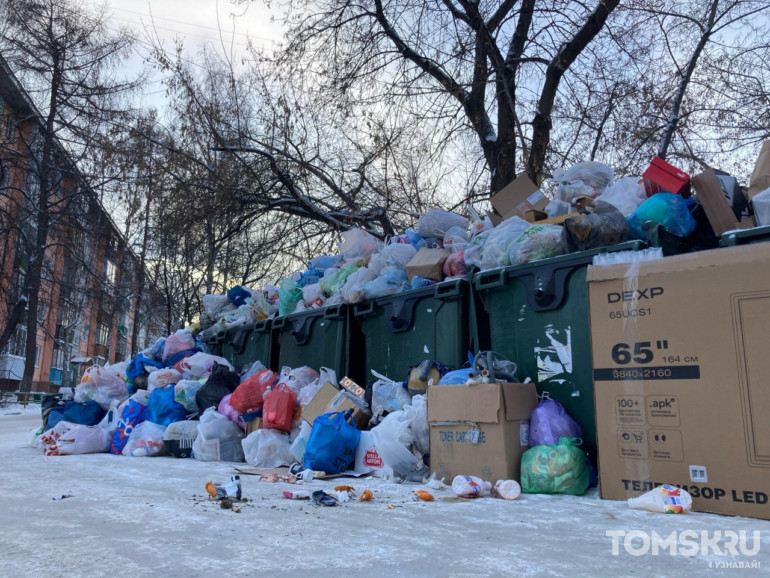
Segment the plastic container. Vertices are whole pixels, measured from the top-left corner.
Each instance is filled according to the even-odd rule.
[[[471,347],[470,330],[471,308],[469,283],[463,279],[456,279],[421,288],[364,301],[355,305],[354,314],[361,327],[364,337],[364,368],[366,376],[370,376],[373,370],[394,380],[405,380],[410,368],[426,359],[436,361],[455,369],[461,367],[467,360],[468,352]]]
[[[238,373],[252,365],[257,360],[261,361],[265,366],[269,366],[272,346],[271,320],[265,320],[252,324],[234,327],[221,334],[220,355],[229,361]]]
[[[521,486],[516,480],[498,480],[494,486],[492,492],[495,497],[499,497],[508,500],[517,500],[521,494]]]
[[[458,475],[453,480],[452,485],[452,489],[457,496],[462,497],[478,497],[487,496],[491,493],[492,487],[491,483],[474,476]]]
[[[692,503],[692,498],[688,492],[677,487],[668,484],[664,484],[636,498],[629,498],[627,501],[630,508],[641,510],[645,510],[660,513],[671,513],[676,514],[683,513],[691,509]]]
[[[530,377],[540,394],[547,391],[552,399],[559,401],[571,417],[580,425],[584,435],[582,447],[595,464],[597,452],[592,362],[590,340],[588,295],[586,280],[587,267],[598,253],[643,249],[647,246],[639,241],[631,241],[610,247],[580,252],[532,262],[522,265],[479,272],[474,277],[474,287],[479,294],[488,318],[490,349],[517,364],[517,377],[521,382]]]
[[[277,369],[286,366],[293,368],[307,366],[317,371],[322,367],[333,369],[338,377],[348,376],[359,383],[363,382],[362,338],[356,324],[352,322],[351,308],[346,304],[332,306],[296,313],[273,319],[272,323],[273,343],[274,348],[270,367]]]

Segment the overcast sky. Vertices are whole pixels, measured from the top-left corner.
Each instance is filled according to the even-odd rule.
[[[206,41],[219,48],[223,39],[227,46],[237,52],[244,49],[248,38],[258,46],[267,48],[280,39],[280,31],[277,25],[271,22],[271,13],[262,0],[251,1],[246,5],[235,6],[228,0],[107,0],[115,28],[126,25],[137,32],[140,38],[147,38],[146,30],[154,30],[168,50],[172,50],[175,38],[184,38],[187,56],[193,56]],[[152,76],[144,95],[143,104],[162,107],[164,90],[158,74]],[[131,72],[138,72],[147,53],[147,46],[139,44],[136,55],[128,67]]]

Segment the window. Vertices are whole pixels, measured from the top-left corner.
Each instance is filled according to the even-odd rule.
[[[45,319],[46,309],[46,303],[41,301],[40,301],[38,305],[38,311],[37,315],[38,323],[43,323]]]
[[[52,359],[51,365],[51,369],[59,369],[59,370],[63,369],[64,363],[64,351],[60,349],[54,349]]]
[[[89,337],[89,333],[90,323],[88,322],[84,322],[83,324],[82,331],[82,335],[81,340],[85,342],[87,342]]]
[[[15,135],[15,127],[16,123],[14,118],[9,114],[6,118],[6,137],[9,143],[13,143]]]
[[[107,345],[109,341],[110,330],[108,325],[104,323],[99,323],[97,327],[96,339],[96,343],[100,345]]]
[[[94,364],[102,367],[106,365],[106,359],[104,356],[100,355],[96,355],[93,359],[94,359]]]
[[[103,279],[107,282],[114,285],[116,276],[116,265],[110,260],[105,258],[103,274]]]
[[[24,358],[25,346],[26,345],[27,331],[26,326],[18,325],[2,353],[17,357]]]

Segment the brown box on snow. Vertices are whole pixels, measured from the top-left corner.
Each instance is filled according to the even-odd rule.
[[[405,271],[409,279],[419,275],[427,279],[441,281],[444,277],[443,266],[450,253],[448,249],[422,247],[418,251],[410,260],[406,265]]]
[[[707,218],[715,234],[719,236],[727,231],[738,228],[738,222],[714,171],[710,169],[691,178],[691,182],[704,209]]]
[[[515,179],[490,199],[491,203],[497,214],[498,218],[493,218],[494,214],[489,216],[495,226],[504,220],[516,215],[527,221],[527,211],[532,209],[543,212],[548,204],[549,200],[527,176],[523,173]],[[529,217],[535,219],[535,214],[531,213]]]
[[[767,335],[770,324],[770,243],[716,249],[626,265],[588,267],[588,278],[601,497],[618,501],[634,497],[664,482],[680,486],[692,494],[694,510],[770,519],[770,386],[770,357],[767,353]]]
[[[537,404],[537,394],[534,384],[506,383],[486,384],[432,386],[428,388],[427,412],[430,431],[430,457],[431,471],[439,478],[445,478],[448,484],[457,475],[473,475],[493,483],[501,478],[519,480],[521,456],[528,446],[530,412]]]

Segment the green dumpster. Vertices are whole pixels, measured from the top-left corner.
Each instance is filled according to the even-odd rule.
[[[470,301],[470,283],[464,279],[455,279],[422,288],[364,301],[354,306],[354,315],[361,326],[364,337],[364,367],[367,381],[372,379],[371,369],[397,381],[406,379],[410,367],[426,359],[437,361],[452,368],[459,368],[467,361],[470,344],[469,329]]]
[[[546,392],[565,407],[566,411],[583,429],[583,448],[595,463],[597,450],[586,272],[595,255],[606,251],[639,250],[647,246],[639,241],[631,241],[607,248],[585,251],[532,262],[522,265],[479,272],[474,277],[474,287],[479,294],[489,320],[489,347],[517,364],[517,376],[521,382],[529,377],[536,385],[539,394]]]
[[[265,320],[228,329],[221,344],[221,351],[220,356],[228,360],[238,372],[249,367],[257,360],[261,361],[267,368],[270,364],[271,346],[271,320]]]
[[[284,366],[293,367],[308,366],[317,371],[322,367],[333,368],[339,380],[346,376],[360,384],[363,377],[363,365],[361,357],[362,338],[352,318],[350,305],[340,304],[291,314],[272,319],[273,349],[271,368],[278,371]]]
[[[224,342],[226,339],[226,331],[225,331],[206,339],[201,340],[208,350],[207,353],[218,356],[222,357],[222,350]]]
[[[729,231],[724,233],[720,236],[719,243],[720,247],[734,246],[759,243],[770,241],[770,226],[762,226],[749,229]]]

